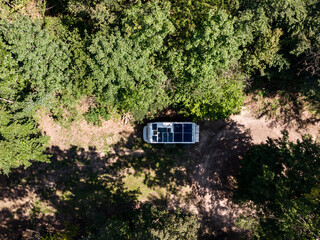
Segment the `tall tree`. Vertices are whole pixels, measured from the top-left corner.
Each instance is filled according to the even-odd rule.
[[[5,50],[10,53],[12,57],[16,62],[18,67],[17,71],[20,76],[19,81],[15,83],[20,87],[19,97],[19,101],[24,103],[25,110],[30,114],[39,105],[53,106],[57,101],[57,97],[61,96],[68,89],[69,79],[69,74],[68,69],[70,60],[68,46],[64,43],[58,40],[54,41],[49,35],[48,31],[42,29],[42,23],[37,20],[32,21],[30,18],[17,15],[12,21],[5,20],[1,20],[0,29],[0,35],[3,40]],[[15,85],[13,88],[17,88]]]
[[[241,0],[238,15],[242,22],[243,29],[247,30],[249,43],[244,60],[245,64],[251,69],[256,69],[263,70],[267,68],[274,67],[280,71],[285,68],[289,68],[290,64],[295,64],[296,58],[302,54],[319,47],[318,41],[320,36],[319,29],[320,24],[319,5],[318,1],[289,0],[277,1],[271,0],[263,1]]]
[[[14,101],[18,100],[19,96],[20,95],[23,88],[23,82],[19,74],[19,70],[17,61],[14,60],[12,54],[8,51],[6,49],[5,45],[0,37],[0,93],[1,101],[5,102],[14,103]]]
[[[256,206],[259,219],[259,224],[257,230],[254,234],[259,238],[266,239],[317,239],[320,235],[320,210],[319,193],[318,189],[320,182],[319,178],[320,174],[320,146],[312,140],[310,136],[305,136],[302,141],[298,141],[295,144],[288,141],[288,134],[286,131],[282,138],[274,140],[268,139],[267,143],[255,146],[249,150],[241,161],[240,175],[238,177],[238,188],[235,194],[235,198],[241,202],[252,201]]]
[[[185,40],[183,47],[178,48],[174,47],[170,48],[167,55],[167,66],[173,79],[173,84],[175,88],[175,102],[188,114],[200,119],[206,118],[215,119],[223,118],[227,117],[238,110],[242,103],[242,92],[244,85],[243,76],[238,68],[239,60],[242,54],[240,47],[243,42],[243,37],[238,33],[234,27],[235,19],[224,10],[213,8],[203,17],[204,19],[194,31],[193,36]]]
[[[124,28],[122,31],[116,30],[111,33],[100,32],[93,38],[91,46],[88,49],[91,56],[90,65],[92,73],[88,85],[93,85],[93,94],[97,97],[97,101],[106,105],[110,108],[115,107],[133,114],[137,120],[141,120],[149,113],[153,113],[157,110],[162,108],[168,104],[167,83],[167,78],[161,67],[156,64],[155,55],[161,50],[165,36],[172,31],[173,27],[168,19],[169,9],[168,5],[163,6],[156,2],[150,2],[145,4],[141,4],[134,7],[127,11],[126,16],[123,21]]]
[[[10,170],[18,167],[22,166],[26,168],[31,165],[31,161],[48,162],[48,157],[44,153],[48,139],[47,137],[42,136],[35,122],[27,118],[17,119],[11,112],[7,111],[3,105],[0,105],[0,173],[9,174]]]

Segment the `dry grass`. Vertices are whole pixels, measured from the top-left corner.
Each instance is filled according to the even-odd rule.
[[[122,138],[126,138],[135,131],[130,124],[125,125],[118,119],[114,118],[110,120],[106,121],[102,119],[101,122],[102,122],[101,126],[95,126],[87,122],[81,115],[88,110],[89,106],[86,102],[82,102],[77,106],[78,116],[75,121],[65,126],[56,121],[48,114],[44,111],[38,112],[39,126],[42,132],[50,137],[50,145],[59,147],[62,151],[68,149],[72,146],[78,146],[87,150],[91,147],[96,149],[100,153],[104,155],[109,149],[108,146],[115,144]]]

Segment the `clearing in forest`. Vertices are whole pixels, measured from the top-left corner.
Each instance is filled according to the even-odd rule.
[[[76,120],[69,126],[61,126],[48,115],[43,114],[39,120],[40,129],[51,138],[51,145],[47,152],[53,155],[50,163],[36,163],[26,170],[17,169],[9,178],[4,177],[1,186],[0,211],[0,230],[5,238],[20,236],[28,228],[39,231],[43,228],[49,229],[64,229],[65,220],[76,224],[84,215],[87,219],[94,218],[102,209],[109,215],[115,214],[113,204],[121,205],[118,210],[125,211],[134,201],[149,202],[165,205],[170,209],[180,208],[197,215],[200,219],[204,237],[236,238],[246,230],[237,228],[235,223],[240,216],[254,214],[249,208],[245,209],[233,203],[232,196],[235,183],[234,177],[237,173],[242,154],[254,144],[266,141],[267,137],[275,138],[280,137],[283,129],[288,130],[290,138],[294,141],[307,133],[317,139],[320,128],[319,121],[311,116],[306,109],[301,110],[299,118],[292,113],[279,110],[278,114],[261,114],[261,103],[249,97],[240,114],[231,116],[229,120],[205,121],[200,123],[200,144],[186,146],[175,146],[153,145],[142,142],[142,125],[125,125],[119,120],[102,121],[101,127],[89,124],[83,119]]]

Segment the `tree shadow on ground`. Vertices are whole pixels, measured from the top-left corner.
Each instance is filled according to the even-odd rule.
[[[139,190],[128,190],[125,186],[123,179],[132,169],[137,174],[144,176],[144,182],[149,188],[158,187],[165,188],[167,193],[175,195],[180,187],[187,185],[192,186],[192,198],[199,199],[197,207],[201,221],[203,232],[200,237],[206,239],[225,239],[237,235],[233,230],[235,212],[231,198],[234,187],[233,175],[237,174],[239,166],[239,157],[251,144],[250,133],[243,131],[242,127],[235,123],[223,121],[201,123],[201,143],[188,146],[180,145],[172,146],[147,144],[143,142],[141,134],[142,125],[135,125],[135,132],[128,138],[122,139],[116,144],[109,146],[109,151],[106,156],[102,156],[93,148],[86,150],[74,146],[66,150],[62,150],[55,146],[48,149],[47,153],[52,155],[50,163],[35,163],[28,169],[18,169],[12,172],[9,177],[2,176],[0,195],[14,201],[28,197],[28,192],[33,192],[39,197],[41,202],[45,203],[54,209],[52,214],[44,214],[43,208],[33,212],[33,217],[23,212],[17,216],[18,211],[24,211],[25,206],[21,205],[18,210],[3,209],[1,231],[6,238],[19,239],[26,229],[34,230],[42,234],[57,231],[71,227],[76,233],[73,238],[78,239],[84,236],[86,232],[96,231],[93,226],[101,226],[106,219],[119,215],[124,215],[139,206]],[[164,195],[158,196],[150,196],[149,201],[157,205],[168,205],[168,198]],[[220,203],[226,199],[227,203]]]
[[[1,176],[0,191],[0,196],[4,196],[9,201],[25,201],[28,206],[21,204],[13,209],[3,209],[0,228],[5,239],[20,239],[27,230],[34,230],[42,235],[51,232],[65,230],[68,226],[72,226],[72,231],[76,230],[76,235],[72,236],[75,240],[84,236],[86,232],[95,231],[94,226],[100,226],[106,219],[116,215],[124,215],[137,207],[139,194],[139,190],[128,190],[123,181],[126,170],[132,169],[137,173],[144,175],[144,183],[150,187],[164,187],[171,192],[175,191],[176,186],[184,184],[187,178],[185,170],[180,166],[184,153],[184,147],[171,148],[146,144],[134,132],[127,140],[121,139],[117,144],[109,146],[110,152],[104,157],[93,148],[87,150],[73,146],[65,151],[56,146],[47,149],[47,154],[51,155],[51,163],[35,163],[27,169],[16,169],[8,176]],[[35,206],[34,199],[27,199],[30,192],[37,196],[39,202],[53,209],[50,214],[43,214],[47,210],[42,207]],[[155,204],[165,204],[162,200],[153,199]],[[139,125],[135,131],[139,131]]]
[[[108,217],[130,210],[134,207],[137,201],[137,191],[129,191],[125,188],[121,178],[115,174],[109,174],[107,166],[107,159],[101,157],[93,148],[87,151],[73,147],[67,150],[61,150],[57,147],[52,147],[48,150],[48,154],[52,154],[51,163],[34,163],[28,170],[17,169],[1,183],[1,196],[5,191],[7,198],[17,201],[27,196],[26,192],[18,193],[21,186],[25,189],[34,193],[39,197],[41,202],[46,203],[55,210],[53,215],[47,216],[43,213],[45,210],[41,208],[36,211],[34,216],[32,217],[30,212],[15,216],[19,211],[23,211],[26,206],[22,205],[14,212],[6,211],[5,218],[2,222],[1,233],[9,239],[20,239],[26,229],[32,229],[44,234],[50,229],[58,230],[67,228],[65,222],[77,229],[77,233],[73,237],[78,240],[81,237],[93,226],[104,220]],[[9,185],[11,189],[9,194],[7,189]],[[13,226],[15,226],[15,232],[11,231]],[[28,204],[34,204],[30,200]]]
[[[133,137],[127,141],[122,140],[113,147],[114,152],[108,155],[108,158],[113,159],[117,159],[117,161],[110,165],[110,170],[117,172],[122,172],[128,169],[133,169],[135,174],[144,174],[144,182],[150,187],[164,187],[168,190],[174,191],[174,186],[184,185],[188,179],[184,167],[188,166],[189,159],[185,158],[186,154],[186,148],[182,146],[151,145],[143,142],[141,139]]]
[[[200,127],[204,136],[198,152],[197,164],[195,165],[192,177],[194,192],[198,199],[198,210],[201,217],[201,224],[202,239],[239,239],[242,235],[246,233],[235,228],[235,221],[240,209],[233,203],[232,198],[233,192],[235,188],[235,182],[234,178],[238,174],[240,165],[241,157],[252,145],[252,140],[250,132],[241,125],[232,121],[221,121],[212,122],[203,122]]]
[[[315,114],[310,114],[310,110],[313,111],[312,108],[314,108],[310,100],[306,100],[300,93],[273,92],[265,95],[263,99],[257,100],[255,96],[248,104],[253,106],[257,118],[267,117],[270,121],[269,127],[275,127],[280,124],[286,128],[290,128],[303,129],[310,125],[320,122],[319,117]],[[314,109],[315,113],[317,112],[317,109]]]

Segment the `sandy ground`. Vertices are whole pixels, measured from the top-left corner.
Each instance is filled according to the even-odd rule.
[[[289,133],[289,140],[294,142],[298,139],[301,139],[302,135],[308,134],[312,135],[312,136],[315,141],[318,137],[320,128],[320,122],[317,121],[313,123],[307,124],[306,123],[304,127],[300,127],[298,123],[294,120],[290,121],[290,123],[287,123],[275,121],[275,119],[264,116],[257,118],[251,113],[248,107],[244,107],[240,115],[235,115],[231,117],[231,121],[233,121],[244,131],[249,131],[252,139],[252,144],[258,144],[266,141],[268,137],[271,138],[278,138],[282,136],[281,131],[286,129]],[[302,115],[304,119],[308,119],[306,110]]]

